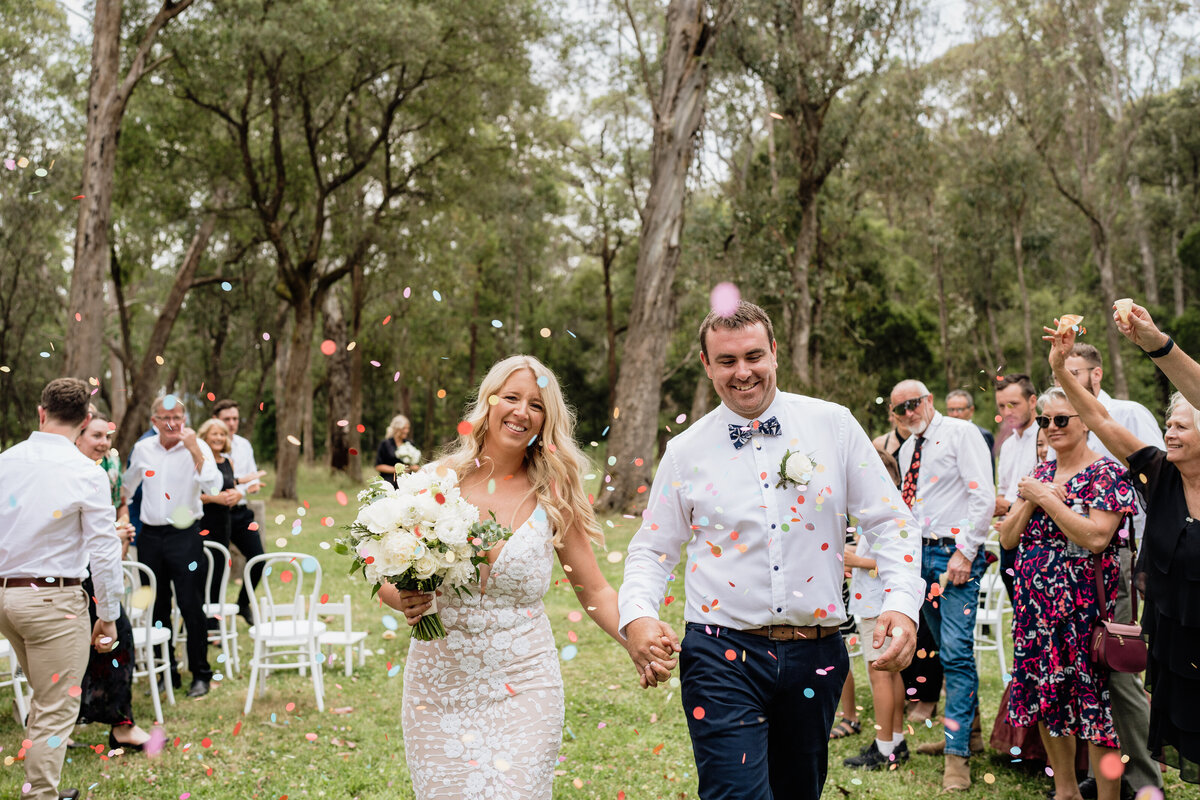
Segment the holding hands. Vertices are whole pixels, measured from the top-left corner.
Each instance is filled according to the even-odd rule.
[[[638,671],[641,688],[652,688],[669,678],[678,661],[675,656],[681,649],[677,635],[668,624],[652,617],[642,617],[629,623],[626,629],[626,640],[625,645],[630,657]]]

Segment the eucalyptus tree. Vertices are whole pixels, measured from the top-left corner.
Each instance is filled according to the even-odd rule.
[[[110,233],[112,194],[119,137],[126,108],[133,93],[145,76],[160,67],[166,57],[153,51],[161,30],[192,4],[194,0],[163,0],[149,20],[125,18],[123,0],[95,0],[91,68],[87,102],[87,119],[79,212],[66,327],[66,372],[79,377],[95,377],[102,374],[105,321],[104,289],[110,251]],[[128,41],[123,41],[123,29],[128,29]]]
[[[277,402],[277,497],[295,497],[297,462],[317,318],[330,290],[372,251],[369,243],[388,211],[409,199],[415,185],[448,154],[470,145],[470,125],[510,108],[529,82],[529,47],[541,30],[539,7],[533,2],[470,0],[421,5],[362,0],[333,7],[317,0],[281,4],[256,0],[238,0],[212,10],[188,28],[177,27],[167,44],[174,56],[168,80],[174,95],[215,117],[236,154],[230,171],[275,261],[278,277],[276,291],[290,306],[289,330],[280,350]],[[353,208],[347,196],[361,196],[362,224],[357,236],[364,247],[346,242],[330,257],[331,214],[335,208]]]

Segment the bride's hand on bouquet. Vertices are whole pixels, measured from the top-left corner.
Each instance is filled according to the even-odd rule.
[[[380,588],[380,597],[386,603],[405,615],[406,621],[409,626],[415,626],[420,620],[423,614],[431,608],[433,599],[433,594],[410,590],[398,589],[390,584],[386,584]],[[387,596],[383,593],[389,589]]]

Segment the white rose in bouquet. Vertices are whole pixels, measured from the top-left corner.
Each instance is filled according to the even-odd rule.
[[[415,577],[421,580],[429,579],[444,566],[441,560],[432,552],[426,547],[424,552],[418,556],[412,566],[412,571]]]

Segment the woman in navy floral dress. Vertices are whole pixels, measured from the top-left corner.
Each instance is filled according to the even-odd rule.
[[[1098,763],[1107,753],[1119,754],[1105,674],[1089,662],[1088,643],[1091,626],[1100,617],[1092,555],[1101,552],[1105,595],[1102,601],[1110,615],[1115,609],[1119,572],[1117,548],[1121,538],[1128,536],[1128,520],[1133,508],[1133,489],[1122,465],[1087,448],[1088,431],[1060,388],[1053,388],[1039,398],[1039,423],[1058,458],[1041,463],[1019,483],[1019,498],[1001,527],[1001,545],[1007,548],[1018,546],[1013,628],[1014,660],[1008,722],[1017,727],[1038,727],[1054,773],[1057,800],[1074,800],[1080,797],[1074,771],[1075,737],[1086,739],[1100,800],[1118,800],[1120,781],[1106,778]]]

